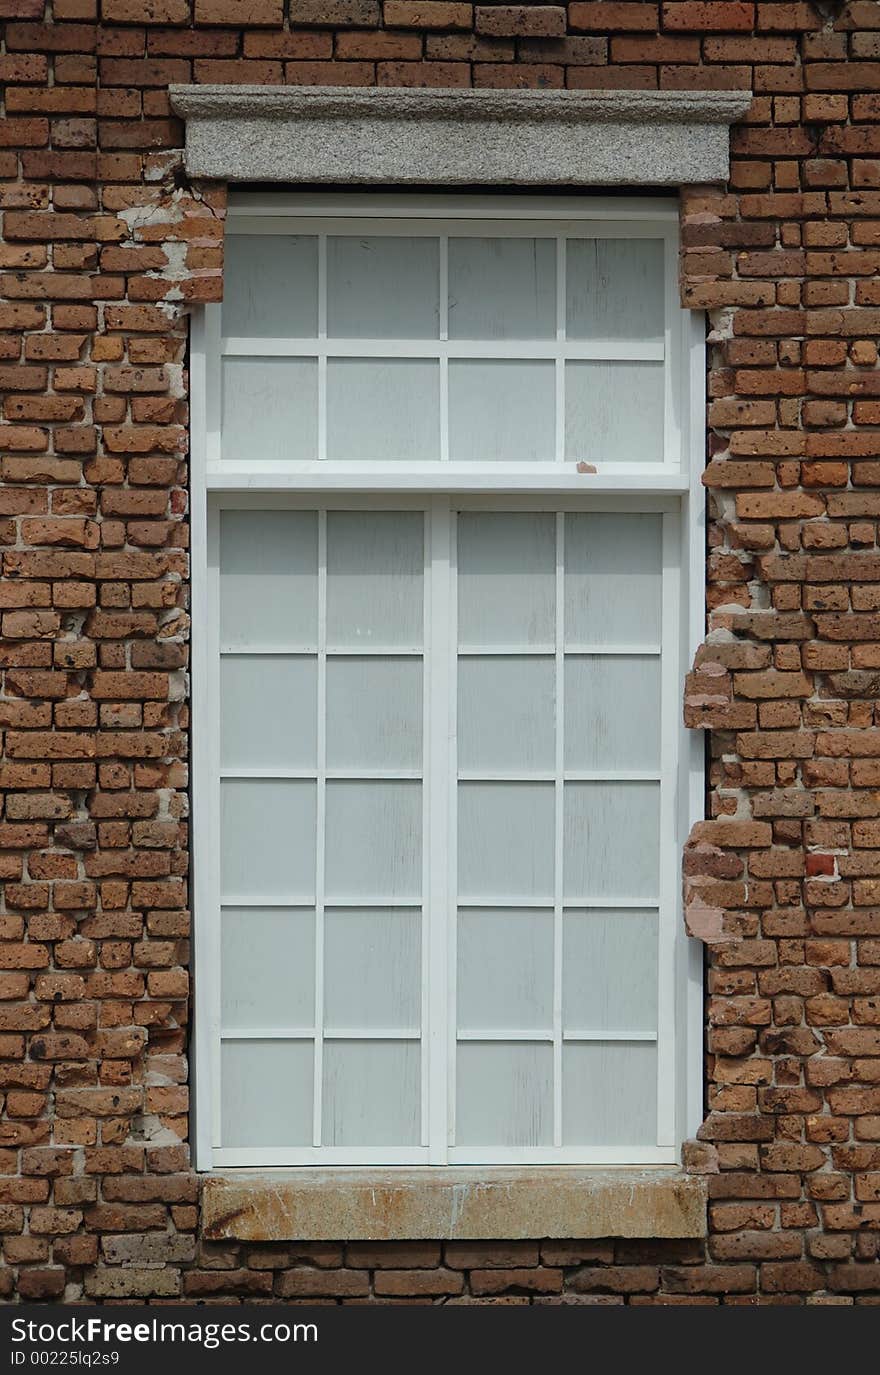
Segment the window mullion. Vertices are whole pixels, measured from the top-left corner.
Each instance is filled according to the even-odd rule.
[[[448,348],[441,346],[439,358],[440,418],[440,461],[449,461],[449,394],[448,377],[449,369]],[[449,246],[448,234],[442,234],[440,238],[439,257],[439,336],[442,346],[448,342],[449,300],[448,278]]]
[[[676,1139],[675,1050],[675,931],[680,893],[679,886],[678,853],[676,843],[678,705],[680,698],[679,674],[680,570],[678,515],[667,511],[662,520],[663,565],[661,590],[661,708],[660,854],[658,932],[657,1074],[658,1078],[657,1146],[673,1145]]]
[[[565,463],[565,354],[563,349],[558,346],[555,360],[555,463]],[[566,239],[564,235],[558,235],[556,242],[556,335],[557,345],[563,345],[566,338]]]
[[[220,663],[219,638],[219,564],[220,524],[218,514],[212,519],[205,510],[206,577],[203,594],[206,609],[204,657],[202,667],[198,645],[193,645],[194,707],[198,704],[196,695],[200,681],[207,683],[210,674],[210,691],[205,713],[209,729],[203,736],[204,758],[200,760],[200,747],[194,748],[193,759],[196,779],[205,781],[205,827],[198,831],[204,836],[204,854],[200,857],[195,847],[195,873],[196,893],[204,895],[204,912],[210,915],[210,924],[205,920],[197,933],[197,940],[204,945],[203,965],[211,993],[206,1018],[196,1020],[197,1037],[206,1022],[205,1041],[211,1047],[210,1070],[210,1119],[205,1112],[206,1124],[197,1122],[198,1144],[210,1140],[212,1150],[222,1143],[222,916],[220,869],[213,860],[220,852],[221,835],[219,685]],[[193,605],[198,608],[199,598],[194,594]],[[198,546],[194,538],[194,555]]]
[[[318,511],[317,663],[317,756],[316,805],[315,971],[315,1030],[314,1051],[313,1146],[320,1146],[322,1141],[324,982],[325,811],[326,803],[326,637],[327,575],[327,510]]]
[[[681,362],[677,347],[678,294],[679,288],[679,263],[677,239],[667,231],[664,237],[664,306],[663,356],[664,360],[663,379],[664,399],[663,449],[662,460],[665,466],[683,466],[682,434],[675,391],[680,373]]]
[[[325,461],[327,457],[327,431],[328,427],[327,404],[327,377],[328,365],[326,341],[327,337],[327,235],[323,233],[318,236],[318,279],[317,283],[318,303],[318,339],[319,343],[317,365],[318,373],[317,416],[317,457],[319,461]]]
[[[431,998],[433,949],[432,938],[434,917],[431,891],[432,869],[431,834],[433,762],[431,725],[433,709],[431,678],[434,624],[432,600],[433,503],[428,503],[424,513],[422,679],[422,874],[420,924],[421,986],[419,1009],[420,1041],[421,1146],[430,1146],[433,1139],[433,1097],[432,1093],[433,1059],[432,1025],[433,1009]]]
[[[428,953],[424,985],[428,1008],[423,1010],[423,1024],[429,1039],[428,1072],[430,1163],[443,1164],[447,1160],[449,1116],[449,1080],[450,1006],[454,990],[451,951],[455,949],[450,885],[451,857],[453,845],[450,821],[450,730],[452,706],[451,633],[454,601],[451,572],[454,515],[448,498],[433,498],[429,508],[430,535],[429,612],[426,625],[426,685],[427,777],[429,826],[426,839],[429,881],[423,919]]]
[[[555,784],[554,929],[553,981],[553,1055],[554,1147],[562,1146],[562,1005],[564,821],[564,710],[565,632],[564,621],[565,513],[559,510],[556,514],[555,697],[556,719],[555,744]]]

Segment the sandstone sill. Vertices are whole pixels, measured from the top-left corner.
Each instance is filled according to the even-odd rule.
[[[202,1235],[209,1240],[271,1241],[368,1240],[465,1240],[628,1237],[633,1238],[692,1238],[706,1236],[706,1182],[700,1177],[686,1175],[676,1168],[618,1169],[552,1166],[536,1168],[347,1168],[225,1172],[202,1177]]]

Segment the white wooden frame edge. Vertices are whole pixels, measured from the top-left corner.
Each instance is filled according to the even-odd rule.
[[[579,496],[592,510],[613,507],[613,494],[650,498],[676,498],[681,507],[681,641],[687,650],[680,667],[679,687],[705,631],[705,509],[701,475],[705,459],[705,318],[702,312],[690,312],[680,333],[683,432],[680,446],[685,466],[673,475],[642,464],[637,472],[624,471],[548,483],[538,476],[494,471],[470,485],[448,471],[443,490],[461,493],[493,492],[507,500],[526,497],[529,508],[562,500],[566,507],[580,506]],[[193,1062],[195,1167],[201,1171],[232,1166],[278,1166],[279,1151],[227,1150],[219,1154],[212,1144],[218,1096],[210,1068],[212,1046],[219,1040],[219,929],[200,929],[198,911],[212,911],[215,901],[209,838],[216,833],[216,790],[204,731],[192,730],[192,794],[199,800],[192,815],[194,982]],[[260,482],[225,473],[223,482],[209,480],[207,456],[207,371],[210,340],[204,307],[192,310],[190,349],[191,403],[191,585],[193,626],[208,627],[208,495],[237,492],[234,505],[257,506],[266,492],[285,493],[283,504],[307,504],[330,489],[344,499],[345,492],[437,493],[437,486],[399,472],[366,482],[359,462],[356,473],[299,473],[290,481],[264,473]],[[686,937],[679,922],[675,1010],[678,1097],[671,1146],[640,1152],[638,1162],[612,1148],[590,1150],[592,1164],[675,1164],[679,1143],[695,1132],[703,1117],[703,1001],[702,946]],[[340,214],[344,205],[363,212],[369,202],[377,219],[404,215],[434,217],[440,202],[449,211],[450,197],[386,198],[380,194],[308,198],[315,214]],[[681,846],[694,823],[704,817],[703,736],[681,728],[679,777],[687,781],[678,801]],[[649,209],[652,219],[676,219],[677,211],[650,199],[603,202],[585,196],[576,203],[563,197],[568,219],[637,219]],[[212,739],[217,728],[210,676],[218,645],[193,635],[191,697],[193,722],[205,721]],[[378,1150],[375,1154],[321,1146],[314,1154],[315,1165],[377,1164],[413,1163],[411,1151]],[[302,197],[297,194],[239,199],[248,213],[279,214],[279,203],[303,215]],[[556,210],[558,198],[503,197],[514,218],[535,218],[536,205]],[[466,197],[472,218],[483,215],[501,197]],[[468,1150],[468,1164],[498,1163],[498,1153]],[[583,1151],[555,1154],[551,1163],[584,1165]],[[546,1151],[517,1151],[518,1163],[547,1162]],[[675,856],[666,857],[666,882],[678,881]],[[307,1148],[295,1163],[309,1163]]]

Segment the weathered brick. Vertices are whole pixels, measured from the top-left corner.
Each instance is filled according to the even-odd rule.
[[[0,1228],[5,1240],[0,1296],[29,1301],[201,1301],[740,1304],[872,1299],[880,1214],[880,745],[875,703],[880,691],[880,390],[876,374],[880,333],[880,21],[874,0],[827,6],[771,0],[574,0],[569,6],[422,0],[291,0],[149,0],[54,0],[0,0],[6,116],[0,141],[0,385],[1,399],[0,882]],[[708,938],[708,1118],[682,1158],[705,1179],[711,1198],[709,1241],[423,1242],[216,1245],[198,1240],[198,1200],[185,1141],[188,1095],[187,678],[187,306],[222,296],[223,193],[179,176],[183,126],[168,107],[171,82],[661,90],[752,89],[753,105],[732,132],[729,184],[682,188],[680,287],[684,307],[709,311],[707,642],[686,682],[685,721],[708,732],[708,808],[684,854],[688,926]]]

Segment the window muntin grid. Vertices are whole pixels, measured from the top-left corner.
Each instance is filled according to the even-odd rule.
[[[639,869],[612,855],[599,882],[585,886],[580,840],[586,816],[599,826],[598,853],[633,832],[619,817],[621,798],[642,796],[628,820],[641,833],[674,834],[673,781],[664,782],[661,738],[675,704],[662,703],[662,657],[677,654],[675,625],[670,623],[674,511],[497,510],[434,498],[406,509],[378,499],[367,506],[219,510],[214,521],[220,722],[224,721],[223,673],[248,664],[258,762],[248,765],[232,707],[234,756],[220,727],[219,791],[243,785],[276,791],[253,804],[244,841],[234,838],[239,813],[220,811],[221,1024],[218,1045],[216,1159],[218,1164],[393,1163],[672,1159],[654,1103],[669,1090],[674,1034],[668,1018],[657,1039],[672,977],[670,921],[677,905],[656,857]],[[423,691],[415,709],[389,703],[409,743],[376,753],[369,708],[338,731],[317,703],[332,703],[334,668],[381,673],[394,666],[375,702],[388,706],[389,683],[400,667]],[[398,886],[368,889],[380,831],[370,830],[371,788],[390,786],[421,794],[405,823],[427,843]],[[393,525],[409,528],[409,591],[383,589],[368,556],[394,547]],[[281,666],[301,670],[287,697],[287,714],[253,712],[253,701]],[[276,602],[254,619],[239,584],[252,578],[256,595],[267,575],[276,582]],[[610,687],[593,713],[570,685],[585,674]],[[480,818],[516,843],[489,863]],[[646,694],[645,715],[631,732],[621,728],[624,698]],[[357,614],[334,619],[334,572],[341,574]],[[490,978],[487,957],[506,928],[510,968]],[[360,803],[333,820],[333,789],[361,789]],[[521,693],[499,713],[498,668]],[[353,839],[335,879],[332,831]],[[279,556],[289,541],[296,547],[279,593]],[[224,558],[222,524],[240,532],[231,557]],[[619,591],[621,559],[636,568],[629,593]],[[377,952],[394,950],[395,989]],[[536,867],[528,850],[549,817]],[[268,732],[283,763],[269,762],[262,742]],[[263,864],[265,852],[279,854],[283,878]],[[514,1110],[528,1119],[503,1130],[498,1121]],[[509,586],[522,571],[528,606]],[[344,755],[366,739],[367,763]],[[359,529],[367,566],[352,551]],[[606,980],[594,975],[600,957],[612,972]],[[524,851],[529,882],[515,871]],[[607,566],[590,568],[591,548]]]
[[[245,463],[220,458],[220,306],[194,312],[192,339],[193,600],[195,623],[206,628],[193,645],[195,836],[195,957],[201,993],[196,1002],[196,1150],[200,1166],[456,1162],[455,1148],[448,1149],[449,1095],[433,1075],[430,1101],[421,1106],[429,1121],[428,1148],[297,1147],[281,1151],[254,1143],[242,1148],[214,1148],[221,1135],[218,1058],[220,1015],[218,714],[217,524],[207,531],[204,491],[215,508],[271,509],[409,507],[415,502],[429,503],[433,549],[442,546],[449,523],[427,498],[428,492],[493,493],[492,508],[559,509],[662,510],[673,518],[664,524],[664,623],[682,623],[689,654],[700,638],[703,621],[700,463],[703,443],[702,385],[704,358],[702,319],[678,310],[676,208],[670,202],[582,197],[363,195],[348,192],[334,196],[236,194],[231,197],[227,244],[239,227],[261,238],[261,254],[279,233],[330,234],[344,226],[354,234],[393,235],[427,221],[472,237],[504,232],[503,225],[531,237],[551,237],[559,227],[579,238],[647,237],[664,239],[664,463],[601,462],[587,475],[568,462],[386,462],[250,459]],[[702,1109],[699,1029],[702,1025],[702,982],[692,943],[684,942],[678,918],[660,923],[659,964],[676,973],[658,984],[658,1147],[639,1151],[590,1145],[588,1152],[554,1149],[555,1163],[672,1163],[678,1158],[674,1144],[696,1128]],[[676,840],[660,855],[665,911],[679,911],[678,853],[690,823],[702,814],[702,761],[679,727],[677,707],[662,725],[661,772],[676,785],[665,789],[666,806],[673,809]],[[435,978],[428,996],[428,1053],[435,1065],[454,1058],[454,1043],[439,1029],[451,1025],[445,987]],[[434,805],[430,818],[431,844],[437,854],[455,849],[454,819]],[[434,923],[422,954],[432,969],[442,967],[453,954],[441,923]],[[664,700],[676,704],[686,660],[663,654]],[[548,1159],[545,1148],[516,1147],[484,1154],[488,1164]],[[445,579],[431,577],[429,603],[434,625],[449,621]],[[425,748],[439,758],[446,746],[444,723],[433,713]],[[429,671],[429,691],[435,701],[452,690],[435,664]],[[680,539],[670,533],[682,506],[687,516]],[[472,495],[453,502],[476,510],[485,499]],[[312,1064],[290,1083],[314,1084]],[[256,356],[272,356],[272,339],[255,347]],[[622,343],[604,340],[614,362]],[[438,875],[433,872],[428,902],[434,903]],[[272,1000],[272,979],[265,977],[265,999]],[[452,658],[451,640],[437,662]],[[503,355],[511,350],[503,339],[494,346]],[[670,505],[659,493],[682,494]],[[454,550],[449,546],[444,559],[451,568]],[[266,1075],[274,1083],[267,1047]],[[481,1154],[469,1147],[467,1160]]]
[[[209,465],[218,475],[360,467],[474,473],[572,473],[580,462],[601,472],[675,473],[681,468],[681,323],[675,288],[675,224],[668,220],[466,220],[257,217],[235,213],[228,226],[226,303],[208,310],[212,348]]]

